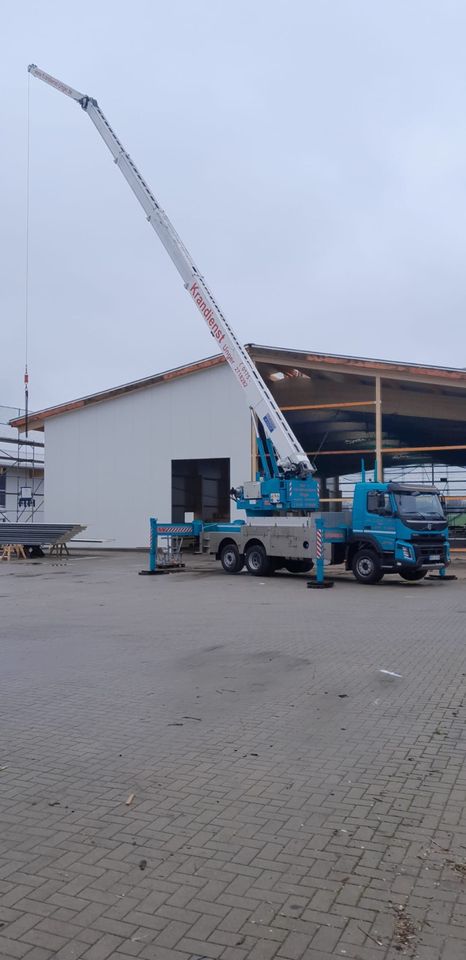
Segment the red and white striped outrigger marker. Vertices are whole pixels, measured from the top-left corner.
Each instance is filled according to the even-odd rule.
[[[324,580],[324,559],[323,536],[323,522],[320,518],[315,521],[316,529],[316,564],[317,582],[322,583]]]
[[[325,580],[324,571],[324,522],[322,518],[317,518],[315,521],[316,533],[316,578],[308,580],[307,585],[310,588],[324,588],[333,587],[333,581]]]
[[[141,574],[148,575],[161,574],[183,569],[185,564],[181,562],[181,554],[180,550],[181,540],[186,537],[197,539],[201,542],[203,525],[201,521],[195,520],[189,523],[158,523],[157,518],[150,518],[149,561],[149,570],[140,571]],[[162,551],[163,555],[162,559],[158,558],[159,537],[165,537],[167,545]],[[177,543],[175,548],[173,540]]]
[[[163,525],[157,524],[157,534],[162,535],[179,535],[184,534],[189,535],[192,531],[191,525],[177,525],[175,524]]]

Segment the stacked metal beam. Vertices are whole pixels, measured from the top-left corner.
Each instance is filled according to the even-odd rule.
[[[0,545],[11,544],[20,544],[30,546],[52,545],[58,543],[65,543],[86,529],[85,525],[75,524],[16,523],[6,523],[0,523]]]

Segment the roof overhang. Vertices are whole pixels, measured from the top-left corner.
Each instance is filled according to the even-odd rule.
[[[222,354],[220,354],[203,360],[166,371],[143,379],[131,382],[75,400],[40,410],[29,414],[27,424],[29,430],[43,431],[46,420],[82,409],[86,407],[121,397],[125,395],[165,383],[221,365],[226,362]],[[21,432],[26,429],[26,420],[24,416],[10,420],[10,425]]]
[[[407,363],[294,350],[249,343],[246,348],[256,364],[279,370],[292,371],[316,370],[326,375],[344,375],[402,381],[413,384],[437,386],[465,390],[466,398],[466,369]],[[47,420],[94,405],[213,368],[225,364],[223,353],[136,381],[131,382],[75,400],[30,413],[28,418],[27,429],[42,431]],[[21,432],[26,429],[25,416],[10,420],[10,425]]]
[[[335,354],[328,354],[279,348],[249,343],[246,348],[256,362],[273,363],[304,368],[325,370],[336,373],[374,376],[393,379],[413,380],[423,383],[433,383],[463,387],[466,391],[466,369],[374,359],[353,357]]]

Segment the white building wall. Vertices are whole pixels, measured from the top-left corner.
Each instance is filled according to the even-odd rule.
[[[235,486],[251,476],[251,440],[249,411],[237,383],[226,366],[213,368],[149,387],[46,420],[45,433],[46,466],[45,481],[46,522],[73,522],[87,524],[87,530],[81,537],[106,541],[105,546],[128,548],[148,545],[149,516],[171,520],[171,459],[230,458],[230,481]]]

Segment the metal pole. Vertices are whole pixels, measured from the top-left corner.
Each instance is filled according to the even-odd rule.
[[[251,435],[251,481],[255,481],[257,472],[257,440],[255,427],[254,422],[252,415],[251,416],[251,423],[250,427]]]
[[[157,563],[157,518],[150,518],[150,561],[149,568],[152,573],[156,571]]]
[[[324,560],[323,537],[323,529],[324,525],[323,520],[320,518],[315,520],[316,532],[316,575],[317,583],[323,583],[324,579]]]
[[[324,531],[325,525],[323,517],[315,518],[316,536],[316,578],[307,580],[307,588],[321,589],[333,587],[334,580],[325,579],[324,570]]]

